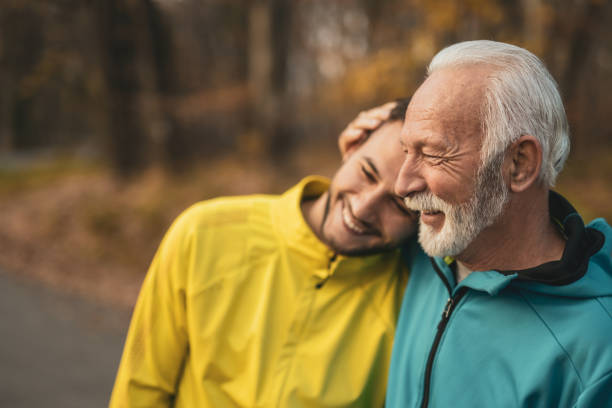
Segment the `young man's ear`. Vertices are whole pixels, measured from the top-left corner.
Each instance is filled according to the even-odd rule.
[[[509,184],[510,190],[514,192],[521,192],[526,190],[536,182],[540,173],[542,162],[542,150],[540,142],[533,135],[523,135],[511,145],[506,158]]]

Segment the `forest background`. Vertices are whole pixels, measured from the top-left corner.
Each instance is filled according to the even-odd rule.
[[[396,98],[411,95],[423,79],[427,62],[443,46],[469,39],[493,39],[523,46],[542,58],[560,85],[572,131],[572,153],[556,189],[565,194],[588,220],[600,215],[612,221],[612,2],[601,0],[202,0],[3,0],[0,6],[0,267],[11,273],[123,307],[130,307],[161,237],[177,214],[194,202],[220,195],[282,192],[304,175],[315,173],[331,176],[341,160],[336,147],[337,135],[358,112]]]

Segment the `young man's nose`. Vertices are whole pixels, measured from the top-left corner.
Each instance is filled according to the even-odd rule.
[[[396,180],[394,188],[396,194],[401,197],[405,197],[415,193],[420,192],[426,189],[426,184],[425,180],[420,173],[414,160],[411,155],[407,155],[401,167]]]
[[[380,207],[382,204],[383,193],[381,187],[376,187],[356,196],[352,204],[353,214],[362,221],[371,222],[375,220],[377,212],[380,211]]]

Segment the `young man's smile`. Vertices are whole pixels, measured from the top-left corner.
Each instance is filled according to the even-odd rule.
[[[403,160],[403,155],[399,145],[399,133],[401,129],[401,120],[388,122],[372,133],[366,141],[350,155],[334,177],[326,198],[326,210],[322,216],[318,233],[321,240],[338,253],[349,255],[358,255],[376,252],[396,247],[416,230],[416,213],[407,209],[404,202],[394,191],[395,180]]]
[[[368,223],[357,218],[353,215],[349,200],[345,198],[342,201],[342,218],[344,222],[345,227],[350,231],[358,235],[375,235],[380,236],[380,233],[372,226],[367,224]]]

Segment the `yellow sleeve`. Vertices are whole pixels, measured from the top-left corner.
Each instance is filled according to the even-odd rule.
[[[184,361],[188,351],[188,339],[186,327],[185,304],[186,281],[190,247],[189,223],[184,214],[172,226],[162,242],[148,271],[135,307],[110,401],[110,408],[145,407],[150,408],[171,406],[173,402]]]

